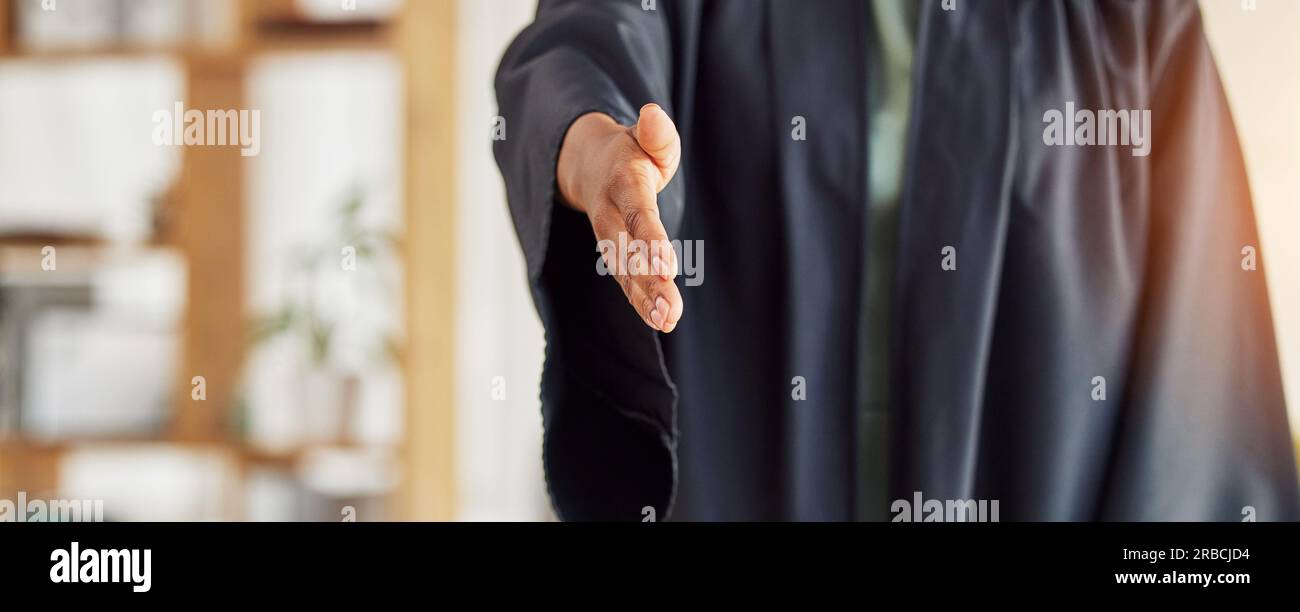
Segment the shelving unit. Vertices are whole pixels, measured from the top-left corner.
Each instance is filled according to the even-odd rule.
[[[16,59],[66,60],[165,53],[183,63],[187,75],[185,101],[190,108],[245,108],[245,83],[251,60],[264,54],[287,51],[387,50],[404,62],[406,80],[404,245],[406,342],[400,362],[405,382],[403,480],[391,505],[398,520],[449,520],[455,518],[453,390],[453,301],[455,177],[453,107],[454,96],[455,0],[407,0],[401,13],[389,22],[311,23],[299,19],[293,0],[229,0],[237,26],[230,39],[213,46],[124,48],[45,52],[22,50],[15,39],[15,0],[0,0],[0,61]],[[231,435],[227,417],[244,359],[247,329],[243,256],[246,165],[236,150],[220,147],[190,147],[183,150],[180,177],[162,206],[165,223],[155,238],[156,247],[182,253],[188,269],[180,366],[169,429],[157,438],[89,441],[98,444],[165,444],[198,449],[215,449],[237,458],[243,472],[257,466],[292,467],[308,448],[269,453],[246,447]],[[32,492],[57,488],[59,458],[71,445],[0,438],[0,498],[21,487]],[[39,249],[44,245],[97,248],[95,238],[71,236],[0,236],[3,249]],[[201,373],[207,380],[207,401],[191,401],[190,374]]]

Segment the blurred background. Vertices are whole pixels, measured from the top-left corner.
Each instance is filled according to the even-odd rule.
[[[0,0],[0,498],[103,499],[107,520],[547,520],[538,395],[543,341],[490,147],[496,109],[491,80],[503,49],[536,9],[531,0]],[[1300,3],[1293,0],[1202,0],[1208,28],[1249,163],[1293,425],[1300,424],[1300,276],[1290,272],[1300,266],[1300,135]],[[260,154],[243,158],[238,147],[158,146],[153,141],[155,111],[185,108],[260,111]]]

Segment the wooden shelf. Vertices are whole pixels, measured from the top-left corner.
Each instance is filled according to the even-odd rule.
[[[39,247],[48,246],[62,247],[66,246],[73,247],[98,247],[103,245],[104,241],[102,237],[90,234],[66,234],[35,232],[26,232],[22,233],[0,233],[0,246],[7,247]]]
[[[48,441],[17,437],[0,439],[0,455],[8,460],[20,462],[37,457],[61,455],[73,449],[128,447],[165,446],[197,451],[215,451],[232,452],[246,464],[285,467],[295,466],[308,452],[325,449],[361,449],[366,447],[346,444],[326,443],[304,445],[292,448],[275,450],[260,449],[234,440],[216,440],[204,442],[180,441],[166,437],[90,437],[74,439]]]
[[[310,22],[296,13],[291,0],[231,0],[236,25],[233,39],[218,46],[111,46],[86,49],[43,51],[19,49],[14,36],[14,0],[0,0],[0,60],[27,59],[58,61],[169,56],[184,63],[187,76],[185,99],[192,108],[245,108],[244,82],[250,58],[267,53],[381,49],[396,54],[406,66],[404,253],[407,278],[404,311],[407,339],[402,365],[405,388],[405,437],[400,449],[405,474],[393,509],[400,520],[452,520],[456,515],[454,393],[454,335],[445,322],[454,319],[454,296],[442,288],[455,285],[455,120],[445,109],[455,108],[455,2],[440,0],[407,0],[400,14],[388,22]],[[189,279],[185,301],[183,344],[174,395],[172,427],[159,437],[94,439],[47,443],[0,438],[0,495],[9,486],[56,488],[58,458],[69,449],[86,445],[165,445],[232,452],[242,468],[267,466],[291,469],[312,446],[275,453],[254,449],[228,436],[226,410],[230,408],[245,356],[245,289],[243,275],[244,207],[230,205],[245,200],[245,159],[224,149],[195,147],[184,151],[180,175],[163,208],[164,226],[155,246],[178,249],[185,257]],[[0,245],[22,248],[50,244],[95,250],[102,242],[94,237],[29,234],[0,237]],[[207,377],[206,402],[191,402],[189,381],[192,375]]]
[[[254,42],[251,48],[257,53],[272,52],[297,51],[370,50],[391,49],[393,44],[393,28],[385,24],[374,24],[355,25],[321,26],[303,27],[292,25],[262,25],[253,32]]]
[[[294,8],[293,0],[229,0],[242,8],[236,20],[241,24],[235,39],[220,44],[204,45],[135,45],[126,43],[63,49],[25,49],[16,41],[14,0],[0,0],[0,58],[60,61],[80,61],[89,59],[150,57],[161,55],[198,58],[256,54],[266,52],[372,49],[391,49],[394,44],[395,23],[375,20],[341,21],[312,21],[304,19]]]
[[[12,0],[0,0],[0,58],[9,53],[13,36],[12,9]]]

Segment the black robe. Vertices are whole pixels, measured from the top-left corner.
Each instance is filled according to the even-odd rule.
[[[1001,520],[1296,520],[1300,497],[1264,277],[1267,253],[1258,253],[1258,270],[1243,270],[1243,247],[1260,246],[1236,133],[1194,0],[961,0],[953,12],[930,0],[921,6],[901,214],[891,343],[893,391],[889,499],[999,500]],[[864,309],[860,294],[867,236],[867,56],[870,10],[866,0],[658,1],[647,11],[640,0],[542,0],[535,22],[519,34],[501,62],[495,83],[507,137],[494,145],[548,344],[541,390],[545,429],[544,462],[553,503],[562,520],[642,520],[650,515],[696,520],[850,520],[862,477],[855,441],[858,382],[867,372],[858,344]],[[596,275],[596,244],[587,218],[557,204],[554,176],[559,145],[573,119],[600,110],[629,125],[647,102],[660,103],[676,121],[684,143],[681,169],[659,201],[671,238],[704,242],[703,285],[683,288],[685,311],[677,331],[665,337],[645,327],[611,278]],[[1153,123],[1150,156],[1132,156],[1130,146],[1046,146],[1044,114],[1071,101],[1077,109],[1150,109]],[[942,269],[943,249],[955,247],[957,270]],[[806,141],[791,138],[796,115],[806,120]],[[806,400],[794,400],[793,377],[806,380]],[[1097,377],[1105,377],[1105,400],[1094,399]]]

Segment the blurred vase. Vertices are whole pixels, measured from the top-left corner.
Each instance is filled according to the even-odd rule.
[[[346,444],[352,439],[351,432],[355,414],[359,382],[356,375],[326,367],[309,367],[302,374],[302,422],[303,442],[310,444]]]

